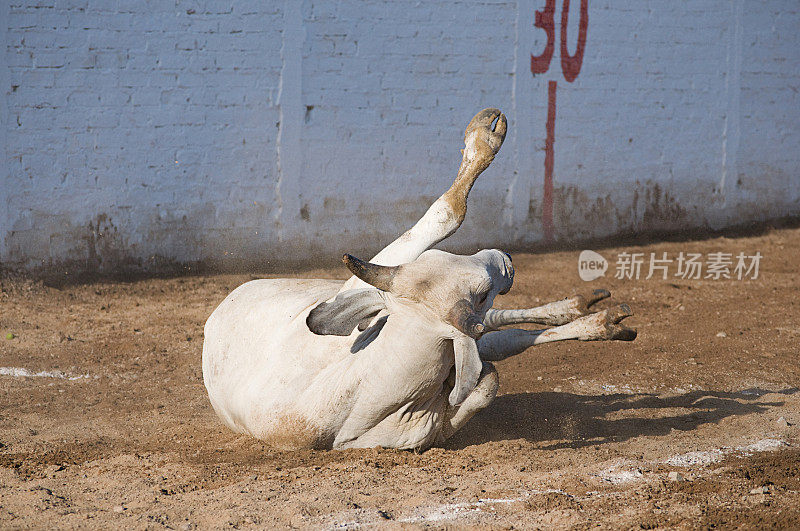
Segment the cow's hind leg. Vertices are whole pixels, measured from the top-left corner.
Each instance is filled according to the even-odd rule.
[[[465,132],[465,147],[457,177],[450,188],[438,198],[423,216],[415,225],[373,257],[370,262],[381,265],[392,266],[411,262],[427,249],[454,233],[462,223],[466,215],[468,195],[476,179],[490,164],[503,143],[507,128],[506,117],[497,109],[490,109],[481,110],[470,122]],[[345,283],[341,291],[359,287],[370,287],[354,276]]]
[[[581,294],[561,300],[549,303],[539,307],[524,309],[488,309],[484,321],[485,326],[489,329],[498,329],[504,326],[526,323],[533,323],[554,326],[566,324],[593,312],[591,307],[598,302],[611,296],[610,291],[603,289],[596,289],[589,293]]]

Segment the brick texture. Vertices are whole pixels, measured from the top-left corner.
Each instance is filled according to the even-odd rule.
[[[545,49],[546,32],[534,26],[534,11],[544,9],[544,0],[466,2],[272,0],[151,1],[13,0],[0,6],[2,105],[0,219],[0,262],[11,267],[70,271],[122,268],[152,269],[175,263],[204,262],[221,268],[288,263],[309,263],[347,251],[369,255],[410,226],[451,182],[459,165],[463,127],[477,110],[492,105],[506,111],[511,132],[498,158],[474,188],[467,221],[446,247],[467,252],[482,247],[524,248],[543,239],[545,130],[548,81],[557,81],[552,208],[556,240],[577,240],[621,233],[728,225],[800,212],[800,5],[790,0],[588,2],[588,28],[582,65],[575,81],[565,80],[560,55],[563,0],[555,1],[555,52],[546,72],[532,76],[529,57]],[[581,1],[571,1],[566,34],[569,53],[576,53]]]

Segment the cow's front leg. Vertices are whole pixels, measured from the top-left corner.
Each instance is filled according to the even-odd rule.
[[[499,385],[498,373],[493,364],[484,361],[478,382],[473,390],[459,406],[447,406],[444,413],[442,427],[436,442],[440,445],[462,427],[478,412],[488,406],[496,396]],[[445,389],[444,396],[449,395],[449,389]],[[453,381],[448,381],[451,389]]]
[[[415,225],[373,257],[370,262],[380,265],[393,266],[408,263],[416,259],[424,251],[454,233],[462,223],[466,215],[468,195],[477,178],[490,164],[503,143],[507,129],[506,117],[497,109],[488,108],[481,111],[473,117],[465,132],[465,147],[463,151],[462,160],[457,176],[451,187],[441,196],[434,203]],[[355,277],[351,277],[343,286],[340,292],[359,287],[369,286]]]
[[[595,289],[594,291],[553,302],[538,307],[525,309],[489,309],[486,313],[484,323],[488,329],[496,330],[504,326],[526,323],[531,323],[555,326],[566,324],[593,312],[591,307],[599,301],[610,297],[610,291],[603,289]]]
[[[548,329],[531,331],[519,329],[509,329],[490,332],[482,336],[477,342],[480,358],[485,361],[498,361],[518,354],[533,346],[554,341],[573,340],[589,341],[594,340],[621,340],[630,341],[636,338],[636,330],[627,327],[620,322],[627,317],[633,315],[630,307],[626,304],[622,304],[615,307],[592,314],[581,317],[567,324]]]

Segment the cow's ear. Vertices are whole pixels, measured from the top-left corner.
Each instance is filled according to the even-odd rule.
[[[306,324],[311,332],[318,335],[326,335],[349,336],[358,325],[365,320],[373,317],[386,307],[382,294],[379,290],[372,288],[347,290],[337,295],[333,301],[320,303],[310,312],[306,320]]]

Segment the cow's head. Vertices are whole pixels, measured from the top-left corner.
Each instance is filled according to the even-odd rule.
[[[456,384],[450,396],[450,403],[460,404],[476,384],[481,368],[475,341],[485,332],[483,321],[486,312],[492,305],[496,295],[507,293],[512,286],[514,271],[509,255],[499,250],[483,250],[471,256],[454,255],[440,250],[428,250],[412,262],[398,266],[382,266],[363,261],[350,255],[344,255],[343,261],[354,275],[377,289],[355,289],[342,292],[332,301],[320,304],[310,312],[307,321],[309,329],[317,334],[350,335],[359,324],[370,320],[384,308],[391,314],[412,314],[441,337],[452,340],[455,354]]]

